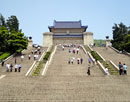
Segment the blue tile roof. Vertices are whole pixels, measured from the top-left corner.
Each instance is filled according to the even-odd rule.
[[[81,21],[65,21],[67,22],[63,21],[54,21],[54,28],[81,28]]]
[[[53,26],[49,26],[49,28],[87,28],[87,26],[82,26],[81,21],[82,20],[78,21],[58,21],[54,20],[54,22]]]

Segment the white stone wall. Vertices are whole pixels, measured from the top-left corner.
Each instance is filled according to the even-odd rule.
[[[32,47],[33,41],[32,40],[28,40],[28,45],[27,49],[30,49]]]
[[[46,32],[42,35],[44,36],[43,39],[43,47],[50,47],[48,46],[53,45],[53,33],[49,32]]]
[[[106,39],[106,47],[111,46],[110,40],[111,41],[110,39]]]
[[[83,40],[54,40],[53,42],[55,45],[60,44],[83,44]]]
[[[84,32],[83,34],[84,38],[83,36],[84,41],[84,45],[87,45],[95,43],[94,42],[93,37],[93,33],[91,32]]]

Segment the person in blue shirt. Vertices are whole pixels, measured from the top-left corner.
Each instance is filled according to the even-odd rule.
[[[91,58],[88,59],[89,64],[91,64]]]
[[[124,75],[127,75],[127,67],[125,63],[124,62],[123,67]]]
[[[20,72],[21,67],[22,67],[20,63],[18,66],[18,71]]]
[[[122,75],[123,73],[123,66],[120,61],[118,67],[119,65],[119,74]]]

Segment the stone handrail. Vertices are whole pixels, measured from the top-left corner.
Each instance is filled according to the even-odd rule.
[[[9,60],[9,59],[13,58],[14,54],[11,55],[4,60],[5,61]],[[1,65],[3,63],[1,62],[0,62]]]
[[[94,50],[88,45],[87,45],[92,52]]]
[[[102,55],[98,52],[96,50],[96,53],[100,56],[103,61],[105,61],[105,60]]]
[[[120,51],[111,46],[109,46],[109,47],[118,53],[120,53]]]
[[[101,61],[97,61],[97,65],[98,64],[100,69],[101,69],[104,74],[106,73],[104,66],[99,62]],[[111,75],[109,73],[108,71],[108,75]]]
[[[109,46],[109,47],[118,53],[120,53],[120,51],[111,46]],[[124,54],[130,57],[130,53],[127,52]]]
[[[52,60],[53,57],[56,51],[57,47],[56,45],[54,49],[54,50],[51,54],[51,55],[49,59],[46,63],[42,73],[42,76],[45,76],[47,69]]]
[[[81,45],[82,48],[86,55],[87,53],[88,55],[92,60],[94,63],[94,58],[93,57],[90,53],[85,50],[84,46]],[[95,61],[95,63],[96,63],[96,62]]]
[[[33,69],[35,69],[39,63],[43,58],[45,54],[45,51],[43,49],[43,54],[41,56],[38,61],[34,61],[34,62],[30,68],[29,69],[27,73],[26,72],[26,76],[30,75],[32,73]]]
[[[110,59],[109,61],[110,63],[118,72],[119,70],[118,66],[114,64]]]

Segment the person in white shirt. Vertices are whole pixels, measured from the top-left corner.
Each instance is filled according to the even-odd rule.
[[[97,64],[96,63],[95,57],[93,60],[93,65]]]
[[[109,73],[107,66],[105,69],[105,74],[108,75]]]
[[[78,55],[79,52],[79,48],[76,49]]]
[[[29,61],[31,59],[31,55],[29,53],[28,57]]]
[[[38,60],[38,55],[36,55],[36,60]]]
[[[22,62],[24,58],[24,57],[22,54],[21,59]]]
[[[9,62],[7,65],[6,63],[7,72],[9,72],[10,66]]]
[[[19,65],[15,64],[15,72],[17,72],[18,66]]]

